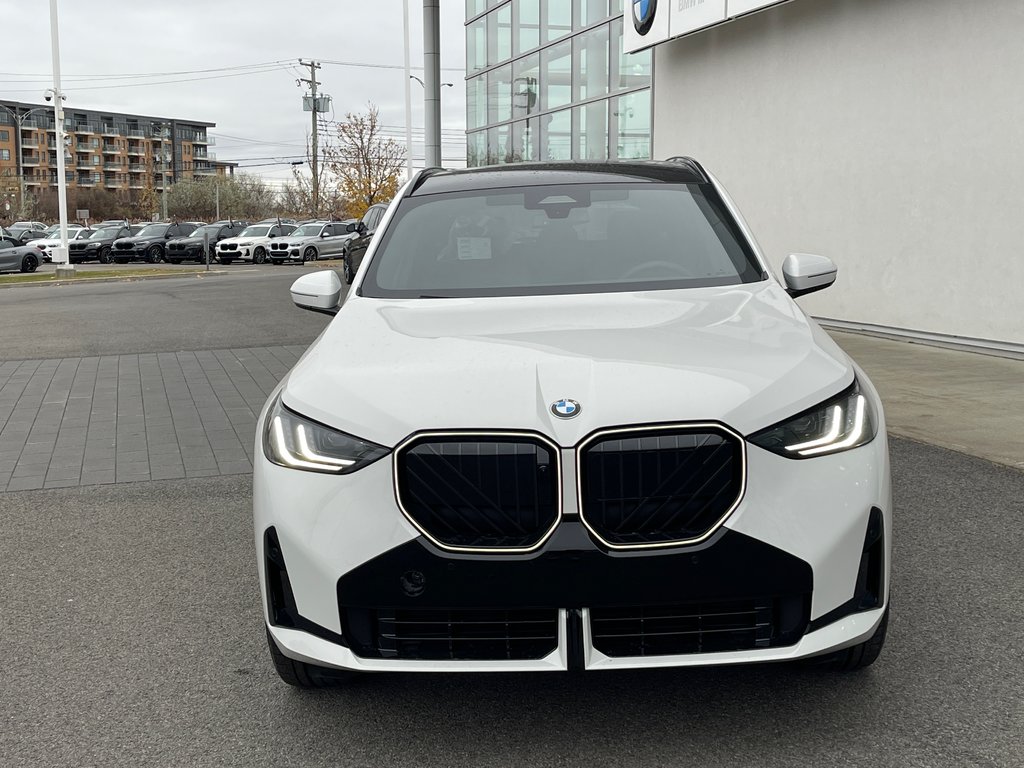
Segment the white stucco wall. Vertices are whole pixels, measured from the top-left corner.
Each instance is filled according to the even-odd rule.
[[[802,251],[826,254],[839,264],[839,279],[833,288],[799,301],[817,316],[1024,344],[1024,3],[1019,0],[795,0],[791,3],[656,47],[654,94],[654,157],[691,154],[723,181],[747,218],[772,263],[778,268],[787,252]]]

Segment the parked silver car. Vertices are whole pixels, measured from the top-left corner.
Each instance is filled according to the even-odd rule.
[[[28,273],[34,272],[38,268],[42,254],[39,249],[33,246],[24,245],[14,238],[3,236],[0,240],[0,271],[18,271]]]
[[[269,246],[269,257],[273,263],[278,264],[288,261],[314,261],[321,258],[344,258],[347,251],[348,243],[357,236],[347,231],[347,222],[314,221],[302,224],[289,234]]]

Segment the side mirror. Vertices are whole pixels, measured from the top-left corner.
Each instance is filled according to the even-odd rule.
[[[785,259],[782,269],[787,291],[790,296],[794,298],[827,288],[834,283],[837,273],[837,266],[827,257],[811,254],[791,254]]]
[[[276,234],[272,232],[267,236],[270,238],[275,238],[276,236]]]
[[[290,290],[292,299],[296,306],[300,308],[331,315],[337,314],[342,290],[342,284],[336,272],[332,270],[325,270],[302,276],[293,283]]]
[[[347,225],[346,230],[347,233],[357,233],[361,235],[365,234],[367,230],[365,224],[361,221],[357,222],[353,222]]]
[[[326,231],[321,231],[320,235],[318,236],[321,238],[325,238],[329,236],[329,233]]]

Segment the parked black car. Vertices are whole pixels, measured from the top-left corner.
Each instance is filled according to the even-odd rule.
[[[49,232],[44,228],[41,229],[36,226],[28,227],[15,224],[10,227],[8,236],[22,244],[28,243],[29,241],[46,238]]]
[[[215,260],[216,254],[216,243],[223,239],[239,235],[244,228],[248,226],[248,222],[230,221],[219,221],[211,224],[198,227],[188,236],[173,239],[167,242],[165,260],[170,263],[177,264],[187,260],[205,261],[206,257],[203,251],[204,238],[208,235],[210,248],[209,255],[211,260]]]
[[[166,247],[169,240],[190,235],[195,228],[192,224],[170,223],[153,223],[146,226],[133,237],[127,237],[116,240],[112,246],[111,257],[115,263],[124,264],[136,259],[143,259],[149,263],[157,263],[164,258]]]
[[[128,226],[122,223],[117,223],[110,226],[103,226],[97,229],[86,239],[69,242],[69,261],[73,264],[95,259],[104,264],[109,264],[112,260],[112,244],[119,239],[130,237],[139,233],[144,225],[136,225]]]
[[[38,266],[40,259],[39,250],[33,246],[26,246],[16,239],[9,237],[0,237],[0,271],[7,271],[16,270],[22,272],[34,272]]]
[[[366,212],[360,221],[348,225],[347,231],[358,233],[358,236],[349,242],[344,259],[343,274],[346,283],[351,284],[355,274],[359,267],[369,244],[387,209],[387,204],[373,204]]]

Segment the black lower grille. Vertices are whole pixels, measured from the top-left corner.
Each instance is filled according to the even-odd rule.
[[[397,452],[398,497],[402,507],[421,529],[442,545],[455,548],[486,548],[523,549],[537,545],[554,526],[559,514],[557,457],[554,450],[535,437],[525,436],[426,436],[413,440]]]
[[[437,609],[342,609],[343,632],[350,640],[355,654],[365,657],[417,660],[527,660],[543,658],[556,649],[558,642],[558,611],[549,609],[482,610],[466,609],[453,610]]]
[[[631,430],[600,435],[585,446],[580,459],[583,517],[604,541],[617,546],[637,546],[685,541],[699,538],[717,525],[739,499],[743,485],[743,448],[740,440],[726,431],[715,428]]]
[[[592,642],[596,649],[608,656],[619,657],[691,654],[736,651],[791,645],[799,639],[806,627],[807,617],[804,596],[788,598],[770,598],[712,603],[698,603],[667,606],[591,609],[590,614]]]

